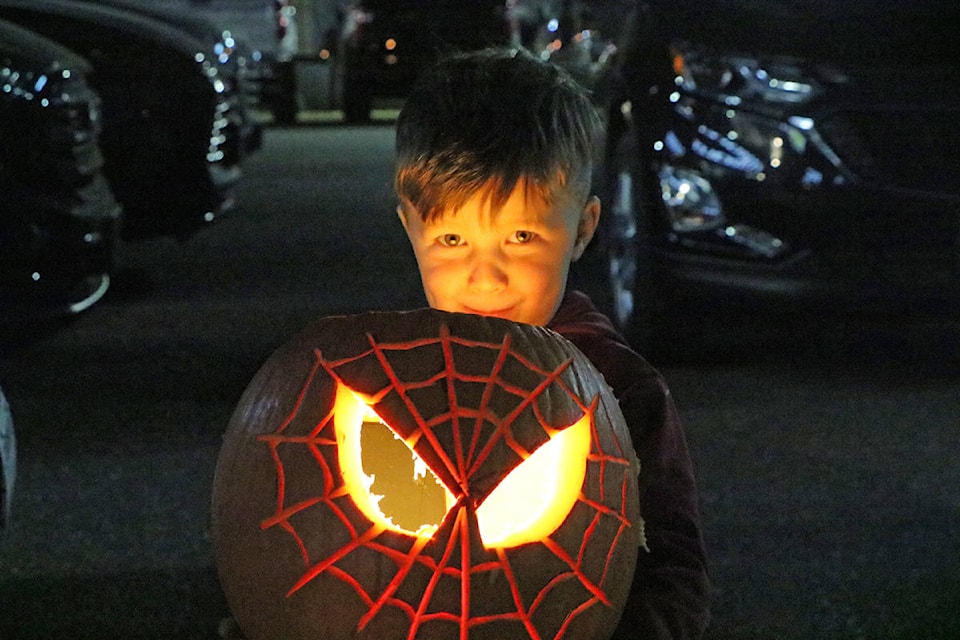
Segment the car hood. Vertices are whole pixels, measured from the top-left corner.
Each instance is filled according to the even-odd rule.
[[[142,14],[90,2],[76,2],[69,0],[0,0],[0,17],[24,26],[36,19],[32,16],[55,16],[67,22],[75,20],[78,33],[83,33],[83,23],[92,23],[107,26],[120,32],[179,51],[192,58],[197,51],[205,51],[208,44],[193,35],[174,25]]]
[[[681,39],[717,50],[759,55],[781,55],[842,64],[927,64],[955,66],[960,58],[960,44],[955,32],[956,17],[960,17],[960,6],[953,0],[875,0],[868,2],[855,0],[648,0],[644,19],[653,23],[650,27],[669,39]]]
[[[90,73],[91,67],[88,61],[73,51],[53,41],[22,27],[6,21],[0,20],[0,53],[12,62],[22,61],[37,71],[46,71],[51,68],[69,69],[84,73]]]

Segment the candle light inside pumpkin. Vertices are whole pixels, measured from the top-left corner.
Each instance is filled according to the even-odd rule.
[[[372,521],[387,528],[422,537],[431,537],[446,514],[457,502],[456,497],[438,479],[407,443],[385,424],[361,396],[340,385],[337,391],[335,410],[339,457],[344,483],[358,508]],[[586,471],[586,461],[591,442],[590,415],[584,415],[577,423],[551,434],[551,438],[518,464],[483,501],[475,510],[481,539],[486,548],[506,548],[540,540],[549,535],[560,526],[579,497]]]

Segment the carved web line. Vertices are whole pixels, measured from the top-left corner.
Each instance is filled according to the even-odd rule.
[[[361,355],[335,362],[325,361],[319,353],[291,412],[274,433],[258,437],[269,445],[278,476],[278,499],[276,513],[262,522],[261,527],[279,526],[294,537],[309,568],[289,591],[289,596],[323,572],[350,586],[369,607],[357,629],[363,629],[384,606],[393,606],[405,611],[411,623],[409,638],[414,638],[422,624],[434,619],[459,620],[450,613],[425,613],[442,575],[457,575],[461,584],[461,611],[459,619],[462,638],[466,638],[469,628],[498,620],[520,620],[533,640],[541,638],[530,618],[555,586],[574,576],[592,595],[569,614],[554,638],[562,638],[572,620],[598,602],[609,602],[599,585],[594,585],[582,570],[586,546],[602,517],[615,517],[620,523],[599,581],[600,586],[605,582],[613,552],[629,523],[624,512],[618,512],[581,494],[578,500],[594,511],[593,519],[584,536],[575,559],[549,537],[541,543],[571,569],[542,586],[529,609],[524,609],[509,559],[509,550],[497,549],[497,560],[471,567],[467,509],[462,500],[458,503],[455,529],[438,564],[421,553],[427,541],[418,537],[408,552],[404,553],[376,542],[385,528],[373,525],[360,536],[347,516],[333,500],[346,494],[345,485],[337,483],[319,448],[336,445],[335,435],[322,438],[323,431],[333,426],[333,412],[328,413],[306,436],[283,435],[299,413],[318,369],[322,367],[340,382],[335,370],[341,365],[374,353],[390,380],[390,385],[376,395],[381,398],[393,388],[401,396],[416,421],[421,435],[434,439],[431,426],[419,413],[408,394],[411,389],[428,386],[446,377],[452,410],[445,416],[447,420],[467,411],[457,406],[452,387],[456,380],[479,381],[485,384],[471,446],[473,452],[492,391],[498,386],[524,399],[507,418],[498,422],[495,437],[507,438],[512,421],[531,403],[540,418],[535,401],[551,383],[557,382],[584,411],[590,411],[594,446],[599,448],[593,416],[598,401],[595,397],[589,410],[558,377],[572,361],[567,359],[556,371],[544,371],[510,350],[509,335],[498,345],[454,338],[444,328],[440,338],[402,344],[378,344],[370,337],[371,350]],[[317,563],[310,565],[308,550],[289,519],[297,513],[318,506],[328,507],[348,531],[351,542]],[[305,445],[325,477],[323,494],[292,505],[285,505],[285,471],[279,448],[280,444]],[[514,601],[515,611],[471,618],[469,613],[470,575],[498,568],[507,575]],[[406,383],[400,380],[383,353],[392,349],[411,349],[411,344],[432,345],[439,341],[443,349],[446,371],[420,382]],[[359,581],[334,564],[360,548],[366,548],[391,558],[399,569],[391,581],[375,599]],[[457,373],[451,349],[451,344],[499,350],[493,369],[488,376],[469,376]],[[529,392],[511,386],[499,378],[499,373],[508,357],[513,357],[544,378],[535,390]],[[424,566],[433,574],[416,610],[411,604],[394,596],[416,563]],[[592,450],[587,461],[598,464],[601,488],[608,463],[629,466],[629,460]],[[463,570],[448,565],[458,542]],[[624,510],[629,473],[625,473],[620,504]],[[473,469],[492,447],[488,442],[475,461]],[[434,440],[435,450],[442,453],[439,443]],[[462,447],[456,453],[463,462]],[[464,466],[461,461],[457,470],[461,474]]]

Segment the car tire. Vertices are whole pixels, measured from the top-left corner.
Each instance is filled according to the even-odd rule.
[[[299,105],[297,84],[295,62],[277,63],[275,70],[277,77],[276,93],[272,98],[271,110],[275,123],[282,125],[291,125],[296,123],[299,110]]]
[[[342,105],[345,120],[350,123],[369,122],[372,109],[372,87],[364,72],[354,69],[348,69],[344,81]]]

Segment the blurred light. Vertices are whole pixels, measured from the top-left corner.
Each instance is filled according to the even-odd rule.
[[[37,92],[41,92],[47,83],[48,78],[45,74],[41,74],[36,80],[34,84],[34,90]]]
[[[806,188],[818,186],[823,183],[823,173],[811,167],[807,167],[803,176],[801,179],[801,184]]]
[[[197,52],[194,57],[196,62],[201,63],[205,60],[205,55],[201,52]]]
[[[320,50],[319,54],[319,58],[323,60],[325,60],[329,59],[331,54],[329,50],[324,48]]]
[[[783,153],[783,138],[777,136],[772,139],[770,143],[770,167],[777,168],[781,166]]]
[[[684,59],[682,55],[678,54],[673,56],[672,65],[675,74],[679,77],[683,76],[684,72]]]
[[[547,27],[550,32],[556,32],[559,27],[559,20],[555,18],[549,20]]]
[[[684,146],[674,131],[668,131],[665,137],[664,145],[673,156],[682,156],[686,151]]]
[[[789,118],[788,122],[799,129],[807,131],[812,130],[814,126],[814,122],[812,118],[799,116],[793,116]]]
[[[67,79],[71,78],[71,71],[68,69],[64,69],[61,74],[62,78]]]
[[[393,54],[388,54],[390,55],[385,56],[385,63],[389,65],[397,64],[398,60],[397,56]]]
[[[388,38],[384,44],[385,50],[392,51],[396,48],[397,44],[396,40],[393,38]]]

